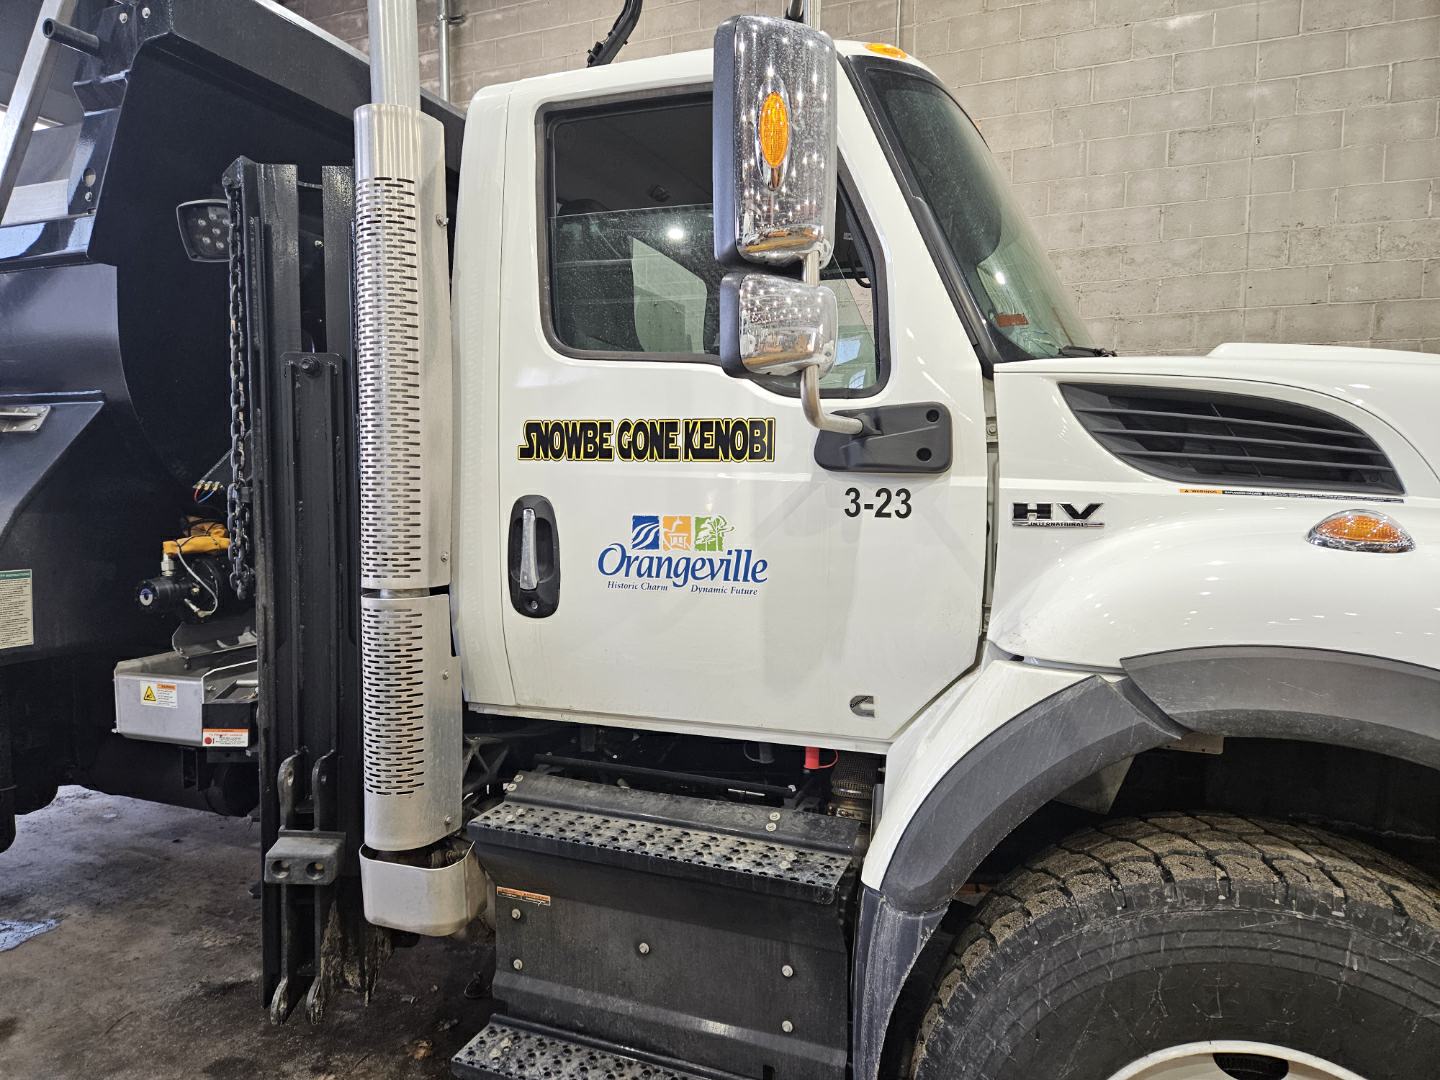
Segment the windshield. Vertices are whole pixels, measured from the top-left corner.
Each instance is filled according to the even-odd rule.
[[[1089,334],[1046,254],[1012,196],[1007,178],[999,169],[974,124],[945,89],[918,69],[867,63],[864,79],[911,188],[928,206],[965,285],[983,317],[1000,361],[1050,357],[1089,350]]]

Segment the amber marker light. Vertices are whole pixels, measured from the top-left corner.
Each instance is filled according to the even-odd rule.
[[[1415,546],[1413,539],[1399,524],[1386,515],[1364,510],[1348,510],[1331,515],[1314,526],[1307,535],[1307,541],[1317,546],[1339,550],[1378,553],[1401,553],[1413,550]]]
[[[869,51],[878,55],[895,59],[908,59],[908,55],[904,50],[890,44],[877,42],[871,42],[863,46]]]
[[[779,169],[788,153],[790,141],[790,124],[787,105],[779,92],[771,91],[762,103],[759,118],[759,142],[762,155],[767,166],[773,170]]]

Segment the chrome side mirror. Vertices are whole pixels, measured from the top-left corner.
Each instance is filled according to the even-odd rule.
[[[749,263],[778,268],[802,267],[802,280],[754,272],[729,274],[721,289],[721,352],[731,374],[800,373],[802,406],[808,422],[821,429],[854,435],[863,429],[859,419],[826,415],[820,404],[819,380],[834,364],[838,323],[836,297],[820,284],[820,271],[833,252],[837,179],[837,57],[832,39],[817,27],[761,16],[738,16],[724,22],[716,32],[714,51],[713,169],[715,253],[719,262],[737,265]]]
[[[734,263],[738,259],[774,266],[790,265],[816,253],[823,267],[833,248],[836,190],[836,53],[830,36],[815,28],[773,18],[741,15],[722,24],[715,36],[714,69],[714,144],[715,242],[718,261]]]
[[[819,377],[827,373],[835,363],[838,317],[836,295],[829,289],[770,274],[736,271],[722,279],[720,295],[721,357],[729,369],[738,373],[783,375],[814,367]]]

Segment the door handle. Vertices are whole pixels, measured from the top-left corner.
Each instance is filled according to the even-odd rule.
[[[553,614],[558,607],[560,586],[560,568],[558,548],[558,529],[553,508],[546,498],[527,494],[516,500],[510,516],[508,564],[508,583],[512,604],[519,613],[530,618],[543,618]]]
[[[533,507],[525,507],[522,511],[522,521],[519,578],[519,589],[523,592],[533,592],[538,586],[538,570],[536,548],[536,515]]]

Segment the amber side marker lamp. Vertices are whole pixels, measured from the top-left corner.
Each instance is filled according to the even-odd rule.
[[[773,170],[779,168],[787,156],[790,142],[790,125],[787,104],[780,93],[771,91],[761,105],[759,120],[759,141],[764,162]]]
[[[1337,513],[1325,518],[1309,531],[1306,539],[1316,546],[1338,550],[1375,553],[1400,553],[1412,551],[1415,547],[1414,540],[1405,529],[1387,515],[1363,510],[1350,510]]]
[[[895,59],[908,59],[908,53],[902,49],[886,43],[872,42],[863,46],[869,51],[878,55]]]

